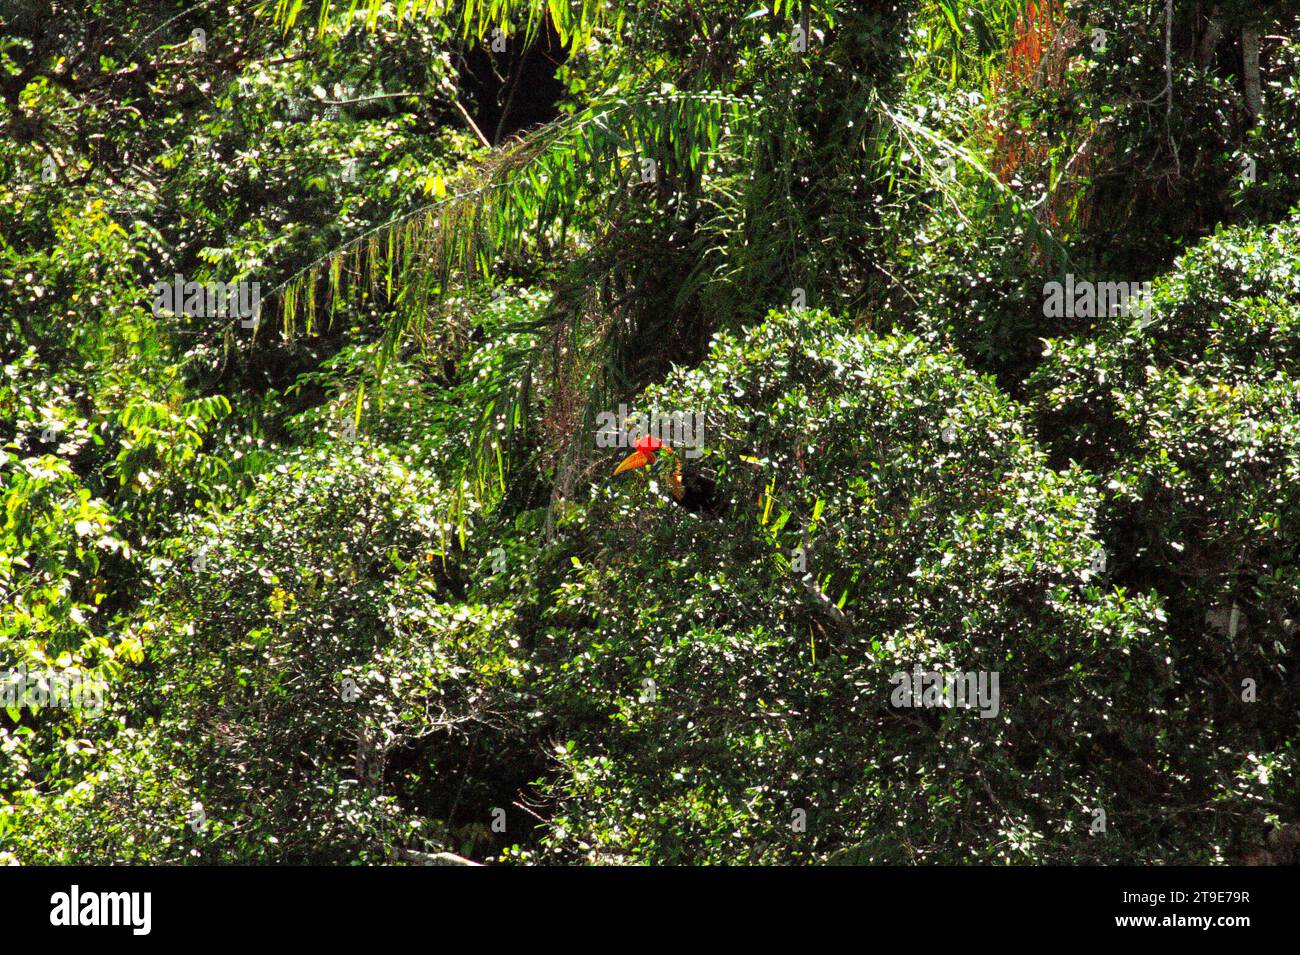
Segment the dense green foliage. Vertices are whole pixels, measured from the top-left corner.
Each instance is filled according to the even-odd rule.
[[[0,862],[383,863],[449,850],[481,861],[587,863],[1068,863],[1297,861],[1300,581],[1300,19],[1282,2],[932,0],[636,2],[10,0],[0,10],[0,680],[22,671],[39,689],[0,708]],[[712,481],[717,513],[682,508],[669,492],[674,458],[611,478],[627,448],[602,440],[599,421],[621,407],[697,415],[699,445],[675,440],[687,478]],[[895,679],[919,670],[996,676],[992,707],[899,706]],[[153,287],[174,279],[260,284],[255,317],[158,307]],[[1050,282],[1152,285],[1132,309],[1047,307]],[[59,705],[47,690],[63,678],[81,681],[75,705]]]

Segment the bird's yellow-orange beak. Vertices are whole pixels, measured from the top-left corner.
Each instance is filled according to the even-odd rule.
[[[642,451],[635,451],[621,462],[617,467],[614,473],[615,476],[623,472],[648,465],[654,460],[653,454]]]

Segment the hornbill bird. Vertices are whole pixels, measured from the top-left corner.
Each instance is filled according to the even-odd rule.
[[[704,517],[719,518],[726,514],[727,506],[718,493],[715,482],[711,479],[693,471],[683,472],[682,459],[668,446],[654,436],[642,436],[635,442],[635,451],[617,466],[614,475],[638,468],[653,465],[660,453],[672,460],[673,466],[668,478],[669,489],[674,501],[688,511]]]

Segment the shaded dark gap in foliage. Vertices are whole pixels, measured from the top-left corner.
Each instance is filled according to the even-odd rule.
[[[498,145],[517,134],[553,121],[560,116],[559,105],[565,87],[555,74],[569,56],[549,19],[535,40],[525,47],[517,36],[503,35],[501,41],[506,49],[494,51],[492,35],[478,44],[469,44],[461,59],[460,84],[472,99],[474,105],[470,112],[478,128],[493,146]]]

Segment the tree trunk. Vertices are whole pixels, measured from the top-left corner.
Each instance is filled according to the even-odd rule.
[[[1262,88],[1260,62],[1260,36],[1258,30],[1252,27],[1244,27],[1241,32],[1243,67],[1243,87],[1246,106],[1253,119],[1258,119],[1263,110]]]
[[[1215,52],[1223,33],[1223,27],[1219,18],[1219,9],[1217,4],[1212,4],[1207,15],[1207,22],[1198,42],[1195,54],[1195,64],[1200,69],[1205,69],[1212,64]]]

